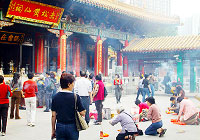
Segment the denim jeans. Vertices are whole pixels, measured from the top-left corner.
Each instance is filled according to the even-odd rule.
[[[136,101],[138,99],[140,94],[143,96],[143,88],[139,88],[137,94]]]
[[[154,97],[155,89],[154,90],[154,85],[152,84],[150,84],[151,92],[151,97]]]
[[[148,88],[143,88],[143,98],[142,102],[145,102],[145,99],[146,93],[148,97],[150,97],[150,93]]]
[[[80,96],[82,104],[83,104],[83,106],[86,110],[85,120],[87,124],[90,122],[89,111],[90,100],[89,96]]]
[[[65,124],[57,123],[56,126],[56,140],[78,140],[79,138],[79,132],[77,131],[76,124]]]
[[[145,135],[157,135],[158,134],[157,129],[161,128],[163,125],[162,121],[154,123],[152,123],[145,131]]]
[[[43,106],[43,104],[45,96],[45,90],[38,90],[37,99],[38,97],[39,106]]]
[[[52,98],[52,93],[54,92],[48,92],[45,94],[45,99],[46,109],[48,112],[50,108],[51,110]]]

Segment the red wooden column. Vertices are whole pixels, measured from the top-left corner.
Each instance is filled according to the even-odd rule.
[[[122,66],[122,54],[119,50],[117,53],[117,66]]]
[[[97,36],[97,40],[95,48],[95,75],[100,74],[98,73],[102,73],[102,41],[100,37],[101,36]]]
[[[58,41],[58,57],[57,61],[58,59],[57,65],[57,69],[59,69],[62,71],[60,72],[65,71],[66,71],[66,38],[67,38],[64,32],[64,30],[60,30],[60,35]]]
[[[76,71],[76,76],[80,76],[80,45],[79,41],[77,41],[76,50],[76,66],[75,73]]]
[[[105,76],[108,76],[108,47],[105,47]]]
[[[44,63],[44,40],[43,36],[39,33],[36,33],[35,52],[35,73],[43,73]]]
[[[144,60],[138,60],[138,65],[140,66],[138,66],[140,74],[143,74],[144,76]]]
[[[103,45],[102,54],[102,74],[105,75],[105,49]]]
[[[126,56],[124,56],[123,61],[123,75],[124,77],[128,77],[128,57]],[[125,47],[124,45],[125,49],[129,44],[127,39],[125,42]]]
[[[77,38],[75,38],[73,39],[72,50],[72,71],[74,72],[76,68],[76,50]]]

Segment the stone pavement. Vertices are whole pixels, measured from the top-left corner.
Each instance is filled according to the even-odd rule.
[[[35,127],[30,127],[26,126],[26,116],[25,111],[20,111],[20,116],[23,118],[20,120],[8,120],[7,135],[4,137],[0,136],[0,140],[50,140],[51,130],[51,113],[46,113],[42,111],[45,109],[37,109],[37,122]],[[162,138],[160,138],[156,136],[140,136],[136,137],[136,140],[154,140],[158,139],[167,140],[174,140],[178,139],[185,140],[200,140],[200,126],[183,126],[175,125],[170,122],[170,119],[174,119],[178,116],[169,115],[165,113],[166,109],[170,103],[169,101],[169,97],[167,96],[155,96],[157,104],[158,104],[161,110],[164,127],[168,129],[166,135]],[[102,126],[95,126],[92,124],[93,120],[91,120],[90,127],[88,130],[80,132],[80,136],[79,140],[99,140],[99,136],[100,130],[102,130],[110,135],[108,138],[103,138],[106,140],[114,140],[118,133],[117,130],[121,128],[119,124],[115,126],[111,126],[108,121],[104,120]],[[129,109],[134,106],[134,102],[136,95],[124,95],[122,98],[121,103],[126,109],[127,111],[131,110]],[[113,96],[109,96],[104,103],[104,107],[106,108],[110,108],[114,111],[117,105],[114,97]],[[143,123],[139,123],[139,127],[144,131],[150,124],[152,122],[141,122]],[[193,100],[198,107],[200,103],[200,102],[193,98],[191,98],[192,102]],[[92,105],[91,108],[94,108],[94,105]],[[182,131],[184,133],[179,133]]]

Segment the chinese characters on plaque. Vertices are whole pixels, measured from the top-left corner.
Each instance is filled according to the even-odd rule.
[[[24,20],[32,22],[36,22],[39,23],[52,25],[53,24],[58,25],[65,9],[49,5],[36,2],[27,0],[11,0],[7,13],[6,17],[11,18],[17,19]]]
[[[22,33],[16,33],[12,32],[0,31],[0,43],[16,44],[21,44],[23,42],[24,38],[24,34]]]

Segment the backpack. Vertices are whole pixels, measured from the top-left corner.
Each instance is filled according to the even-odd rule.
[[[38,90],[44,90],[44,80],[38,80],[37,82]]]
[[[47,87],[45,88],[49,91],[52,91],[56,88],[55,83],[53,79],[49,79],[49,83]]]

